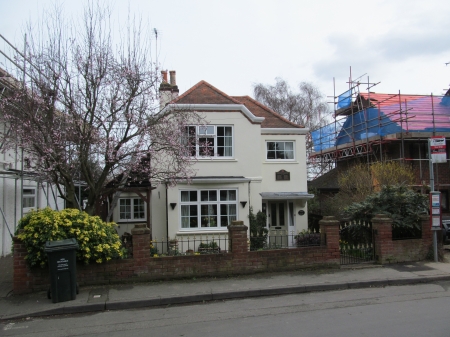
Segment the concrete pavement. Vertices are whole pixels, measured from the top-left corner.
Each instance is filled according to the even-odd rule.
[[[161,306],[259,296],[266,296],[321,291],[356,288],[411,284],[442,281],[450,281],[450,263],[440,263],[428,262],[397,264],[387,266],[369,265],[344,267],[340,269],[308,270],[280,273],[267,273],[245,276],[222,278],[209,278],[154,282],[139,284],[112,285],[96,287],[82,287],[75,300],[57,303],[52,303],[47,297],[46,291],[23,295],[12,295],[12,257],[0,258],[0,321],[37,316],[90,312]]]

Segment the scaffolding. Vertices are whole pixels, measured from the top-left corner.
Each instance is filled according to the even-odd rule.
[[[366,158],[367,162],[388,160],[393,158],[393,155],[387,157],[382,145],[393,142],[400,142],[400,152],[396,159],[408,160],[405,150],[405,142],[417,140],[423,140],[436,135],[450,136],[450,96],[420,95],[404,95],[399,92],[395,94],[380,94],[370,91],[375,83],[355,81],[349,80],[349,90],[338,96],[334,96],[334,122],[312,132],[313,152],[309,155],[313,160],[332,163],[354,157]],[[366,86],[366,92],[360,91],[362,85]]]
[[[57,194],[52,184],[42,181],[37,173],[29,169],[27,160],[25,157],[24,149],[17,147],[11,150],[5,150],[5,145],[0,141],[0,149],[3,153],[0,163],[0,185],[2,192],[0,207],[0,235],[1,239],[0,244],[0,257],[9,254],[11,239],[15,232],[19,219],[23,217],[24,213],[24,187],[32,182],[36,190],[35,199],[36,207],[45,206],[52,206],[57,209],[59,202]],[[0,34],[0,100],[4,96],[15,90],[26,87],[27,80],[30,79],[26,68],[33,66],[25,58],[25,52],[20,52],[16,47]],[[11,132],[7,125],[1,125],[1,132],[9,135]],[[21,61],[10,55],[21,56]],[[23,45],[26,46],[26,37]]]

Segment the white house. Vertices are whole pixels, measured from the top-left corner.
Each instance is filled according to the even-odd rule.
[[[290,122],[275,112],[248,96],[230,97],[205,81],[201,81],[179,97],[175,81],[175,72],[171,72],[171,83],[164,82],[160,87],[166,91],[160,96],[171,103],[165,106],[163,111],[172,110],[191,109],[202,115],[209,124],[203,127],[194,125],[188,127],[189,134],[196,136],[197,142],[190,152],[196,157],[195,169],[197,173],[190,183],[180,180],[174,188],[161,183],[151,191],[150,208],[150,219],[147,218],[146,203],[138,196],[122,195],[123,210],[129,210],[128,221],[121,221],[121,205],[115,209],[114,220],[120,224],[119,233],[132,230],[133,222],[147,222],[151,224],[153,239],[194,237],[227,234],[227,226],[234,220],[241,220],[249,227],[249,211],[251,206],[254,213],[261,211],[267,213],[267,225],[270,235],[274,233],[294,234],[307,228],[307,200],[313,197],[307,191],[306,154],[305,139],[308,129]],[[200,148],[206,142],[211,154],[203,156]]]

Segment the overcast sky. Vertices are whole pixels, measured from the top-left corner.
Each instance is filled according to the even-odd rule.
[[[164,69],[177,70],[177,82],[181,94],[202,79],[230,95],[253,95],[253,83],[275,84],[275,77],[284,77],[293,87],[303,80],[317,85],[324,95],[333,96],[333,77],[336,81],[335,90],[338,95],[346,90],[351,66],[353,79],[363,75],[363,81],[382,82],[371,90],[382,93],[435,94],[440,96],[449,88],[450,82],[450,58],[450,8],[448,0],[407,1],[401,0],[378,1],[326,0],[307,1],[293,0],[137,0],[123,1],[113,1],[116,17],[126,17],[129,6],[133,14],[141,15],[149,27],[158,29],[158,60]],[[36,20],[44,8],[51,8],[52,0],[0,0],[0,33],[19,47],[23,46],[24,26],[28,20]],[[78,13],[85,3],[85,0],[59,1],[69,13]],[[156,43],[153,49],[156,55]]]

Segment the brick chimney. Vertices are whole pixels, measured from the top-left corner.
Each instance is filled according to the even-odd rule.
[[[161,71],[162,79],[159,89],[160,107],[161,111],[167,104],[173,100],[178,97],[179,91],[179,90],[176,84],[176,71],[170,71],[170,83],[168,83],[167,78],[167,70],[163,70],[165,71]]]

